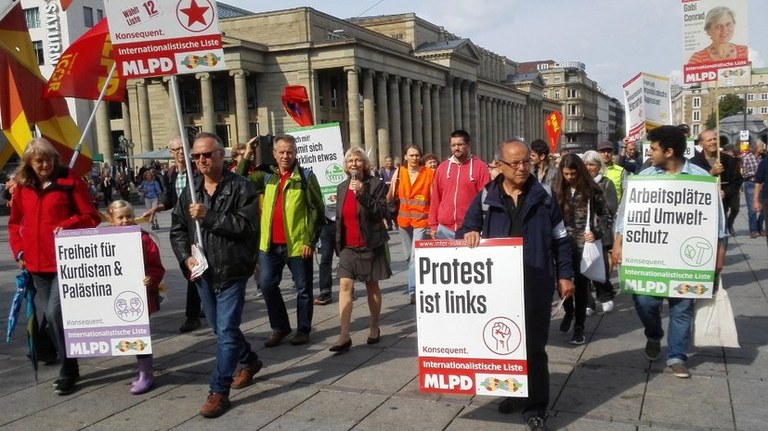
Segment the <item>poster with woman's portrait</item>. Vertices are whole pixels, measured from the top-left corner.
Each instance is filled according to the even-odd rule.
[[[684,84],[712,81],[717,79],[718,70],[748,65],[748,27],[747,0],[682,0],[683,12],[683,64]]]

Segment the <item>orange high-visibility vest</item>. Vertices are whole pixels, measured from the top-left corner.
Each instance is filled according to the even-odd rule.
[[[398,187],[397,191],[400,203],[397,219],[398,226],[403,227],[423,228],[428,227],[428,221],[430,200],[432,185],[434,178],[434,171],[423,166],[412,185],[407,168],[401,166],[398,175]]]

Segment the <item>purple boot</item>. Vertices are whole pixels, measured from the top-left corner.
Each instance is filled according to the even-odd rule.
[[[139,377],[136,381],[132,383],[130,391],[132,394],[137,395],[145,393],[152,389],[154,385],[154,380],[152,363],[153,361],[152,355],[148,355],[145,357],[137,357],[137,362],[139,370]]]

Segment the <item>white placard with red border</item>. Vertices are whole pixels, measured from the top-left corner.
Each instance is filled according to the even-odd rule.
[[[216,0],[104,0],[113,48],[113,52],[118,64],[118,72],[122,78],[135,78],[190,73],[196,73],[225,69],[224,57]]]
[[[414,258],[416,267],[416,297],[419,363],[419,385],[422,392],[445,393],[472,395],[528,397],[527,361],[525,334],[523,279],[523,238],[482,239],[480,247],[469,249],[464,240],[432,240],[416,241]]]

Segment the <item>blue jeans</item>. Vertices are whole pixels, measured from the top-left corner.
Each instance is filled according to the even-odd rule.
[[[287,253],[287,246],[283,244],[273,244],[267,252],[259,251],[259,261],[262,292],[267,308],[271,328],[276,331],[291,332],[291,327],[282,294],[279,288],[283,270],[286,264],[291,272],[297,292],[297,309],[298,331],[309,335],[311,330],[313,311],[313,299],[312,280],[313,262],[312,258],[304,259],[300,256],[289,257]]]
[[[249,364],[257,360],[257,354],[251,350],[251,346],[245,339],[240,327],[245,298],[245,290],[247,278],[225,283],[219,292],[215,293],[211,287],[209,281],[202,277],[196,280],[196,284],[205,312],[207,322],[217,337],[216,362],[211,379],[210,388],[212,392],[221,392],[229,394],[231,383],[238,363]]]
[[[752,203],[754,195],[755,181],[746,181],[743,183],[745,199],[748,213],[749,229],[751,234],[754,233],[758,233],[764,230],[763,227],[764,217],[762,213],[758,213],[754,211]]]
[[[455,231],[452,230],[442,225],[438,225],[437,231],[436,234],[435,239],[455,239]]]
[[[415,263],[412,257],[415,249],[415,241],[418,240],[427,239],[428,235],[428,228],[399,227],[399,230],[405,254],[405,259],[408,264],[408,277],[407,294],[415,294]]]
[[[667,365],[686,362],[688,358],[686,354],[688,350],[694,306],[694,301],[690,299],[666,298],[669,305],[670,313],[668,331]],[[645,328],[645,335],[648,340],[659,341],[664,337],[660,311],[665,298],[641,295],[634,295],[633,298],[636,310]]]
[[[319,275],[319,292],[321,297],[326,297],[330,298],[332,294],[333,275],[332,267],[333,257],[335,252],[336,240],[336,222],[334,221],[326,224],[321,228],[319,254],[320,252]]]

